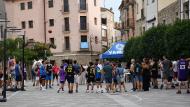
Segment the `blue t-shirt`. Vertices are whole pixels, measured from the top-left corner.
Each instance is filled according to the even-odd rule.
[[[116,75],[121,77],[124,76],[124,68],[120,67],[117,67],[116,70]]]
[[[15,75],[17,76],[22,75],[20,73],[19,66],[17,63],[15,66]]]
[[[40,68],[40,76],[45,76],[46,75],[46,71],[44,65],[41,65]]]
[[[95,68],[95,75],[96,79],[102,78],[101,77],[101,71],[99,67],[97,65]]]
[[[79,74],[80,72],[80,66],[77,64],[75,64],[73,65],[75,74]]]

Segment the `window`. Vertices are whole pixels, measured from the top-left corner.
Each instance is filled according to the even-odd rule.
[[[155,25],[155,23],[152,23],[152,27],[156,26]]]
[[[82,35],[81,38],[81,42],[87,42],[87,36],[86,35]]]
[[[97,18],[95,16],[94,20],[94,24],[97,25]]]
[[[54,26],[54,19],[49,19],[49,26]]]
[[[94,6],[96,6],[96,0],[94,0]]]
[[[24,29],[26,28],[26,24],[25,21],[22,21],[21,24],[21,28]]]
[[[65,49],[68,50],[70,49],[70,42],[69,37],[65,37]]]
[[[33,21],[31,19],[29,22],[28,20],[29,26],[29,28],[33,28]]]
[[[136,6],[137,10],[136,8],[137,11],[137,15],[139,10],[138,9],[138,3],[136,4],[137,8]]]
[[[54,44],[54,38],[49,38],[50,43],[53,44]]]
[[[86,0],[80,0],[80,10],[86,10]]]
[[[20,8],[21,10],[25,10],[25,3],[20,3]]]
[[[69,4],[68,0],[64,0],[64,12],[69,12]]]
[[[107,18],[103,18],[101,19],[102,23],[102,24],[107,25]]]
[[[70,17],[66,17],[64,18],[65,26],[65,31],[70,31],[69,18]]]
[[[80,29],[83,30],[87,30],[87,23],[86,16],[80,16]]]
[[[166,24],[166,20],[163,20],[163,24]]]
[[[54,7],[53,0],[48,0],[48,7],[50,8]]]
[[[32,9],[32,1],[31,1],[29,2],[28,3],[28,9]]]

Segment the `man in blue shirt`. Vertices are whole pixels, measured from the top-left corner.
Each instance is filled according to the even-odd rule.
[[[42,61],[42,65],[40,67],[40,85],[41,83],[40,88],[41,90],[45,90],[45,86],[46,72],[45,65],[45,61]]]
[[[73,65],[74,69],[75,76],[74,76],[76,87],[76,93],[78,93],[78,88],[79,80],[79,76],[81,72],[81,70],[80,66],[77,62],[76,60],[75,60]]]
[[[18,88],[19,83],[21,87],[22,75],[22,73],[20,69],[20,66],[18,61],[16,61],[15,70],[15,75],[16,79],[15,77],[16,83],[15,88]]]

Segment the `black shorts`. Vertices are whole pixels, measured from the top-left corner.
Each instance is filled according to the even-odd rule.
[[[88,85],[90,83],[95,83],[95,78],[93,77],[88,77],[87,80]]]
[[[54,78],[58,79],[58,74],[53,74],[53,79],[56,79]]]
[[[74,83],[74,75],[67,75],[66,78],[67,82],[70,83]]]
[[[113,79],[114,84],[118,84],[118,82],[116,78]]]
[[[101,82],[101,78],[96,78],[96,82]]]
[[[64,84],[66,82],[64,81],[60,81],[61,84]]]
[[[172,76],[168,76],[167,78],[168,82],[172,82],[173,77]]]

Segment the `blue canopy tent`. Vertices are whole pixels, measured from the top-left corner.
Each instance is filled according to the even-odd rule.
[[[121,42],[117,42],[113,44],[111,48],[104,53],[99,56],[101,60],[102,59],[106,59],[113,58],[119,59],[124,57],[123,53],[126,42],[119,41]]]

